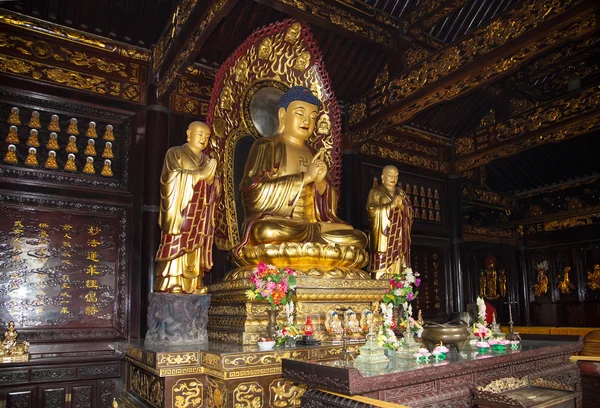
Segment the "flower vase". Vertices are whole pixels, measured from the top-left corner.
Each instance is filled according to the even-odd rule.
[[[384,351],[385,356],[391,359],[394,355],[395,354],[395,350],[387,348],[385,348]]]
[[[291,348],[296,346],[296,340],[292,337],[287,337],[285,340],[285,347],[287,348]]]
[[[401,319],[402,321],[403,309],[403,305],[393,306],[393,316],[394,322],[396,325],[396,329],[395,327],[394,331],[396,334],[400,334],[399,326]]]
[[[269,310],[268,319],[269,317],[267,328],[267,332],[268,336],[272,339],[274,339],[278,329],[277,320],[278,309],[276,308],[272,308]]]

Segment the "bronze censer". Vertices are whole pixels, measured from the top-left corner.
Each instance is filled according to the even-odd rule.
[[[435,346],[441,342],[448,347],[453,346],[460,352],[464,345],[470,339],[470,333],[467,324],[462,320],[453,320],[444,324],[440,324],[435,322],[425,322],[423,326],[422,339],[429,349],[432,350]]]

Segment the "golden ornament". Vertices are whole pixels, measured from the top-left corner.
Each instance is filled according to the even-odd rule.
[[[29,138],[28,139],[26,142],[26,145],[32,147],[39,147],[40,145],[38,137],[38,131],[35,129],[31,129]]]
[[[111,162],[110,160],[106,160],[105,159],[103,168],[101,171],[101,175],[107,177],[112,177],[113,175],[113,173],[111,167]]]
[[[38,166],[38,161],[36,155],[37,152],[35,148],[34,149],[33,147],[29,149],[29,153],[25,161],[25,164],[29,166]]]
[[[40,117],[40,116],[39,112],[35,111],[32,111],[32,115],[30,120],[28,124],[29,127],[32,128],[38,129],[41,128]]]
[[[75,118],[71,118],[70,121],[69,128],[68,126],[67,133],[69,135],[79,135],[79,131],[77,125],[77,119]]]
[[[85,155],[90,156],[95,156],[97,155],[95,147],[95,142],[93,139],[89,139],[88,142],[88,143],[84,152]]]
[[[114,141],[115,139],[115,137],[113,131],[113,126],[111,125],[107,125],[106,128],[103,138],[104,140],[109,141]]]
[[[59,150],[60,148],[57,138],[58,137],[56,133],[54,132],[53,131],[50,135],[49,140],[46,145],[46,148],[49,150]]]
[[[86,132],[86,136],[90,138],[97,138],[96,123],[92,121],[90,121],[89,124],[88,129]]]
[[[5,163],[16,164],[18,163],[18,159],[16,153],[16,146],[12,144],[10,144],[6,153],[3,160]]]
[[[6,143],[13,144],[19,144],[20,141],[18,135],[17,131],[18,131],[17,127],[13,125],[14,126],[10,126],[9,131],[9,133],[5,139]]]
[[[112,143],[110,142],[106,142],[105,147],[103,152],[102,157],[106,159],[110,159],[114,158],[114,155],[112,151]]]
[[[77,171],[77,167],[75,161],[75,156],[74,154],[70,154],[69,153],[67,162],[65,163],[64,170],[73,172]]]
[[[58,165],[56,159],[56,155],[55,151],[51,150],[50,150],[48,154],[48,157],[44,166],[45,168],[52,169],[57,169],[58,167]]]
[[[49,131],[56,132],[60,132],[59,118],[58,115],[54,114],[51,117],[51,121],[48,126],[47,128]]]
[[[78,149],[76,143],[76,137],[72,135],[72,136],[69,137],[69,141],[65,150],[70,153],[78,153]]]

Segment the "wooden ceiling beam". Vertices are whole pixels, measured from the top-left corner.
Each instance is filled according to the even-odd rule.
[[[402,21],[402,26],[406,34],[418,40],[422,43],[437,49],[442,48],[446,43],[429,35],[428,32],[433,27],[441,20],[467,4],[469,0],[447,0],[443,1],[435,0],[426,0],[420,2],[418,6],[407,18]]]
[[[471,134],[457,138],[455,143],[457,159],[455,165],[457,172],[461,172],[484,165],[496,159],[511,156],[533,147],[548,143],[554,143],[563,141],[595,130],[600,129],[600,85],[595,85],[570,94],[564,97],[532,108],[507,119],[479,129]]]
[[[159,97],[164,96],[175,84],[176,79],[196,58],[209,36],[223,18],[227,16],[237,2],[233,0],[215,0],[206,8],[206,2],[195,0],[180,0],[153,51],[152,70],[152,76],[153,82],[157,83]]]
[[[478,207],[489,208],[506,211],[511,211],[516,207],[517,201],[515,196],[498,192],[481,186],[474,186],[470,184],[462,183],[461,190],[461,202],[466,205],[472,205]]]
[[[384,50],[395,50],[407,44],[399,40],[399,30],[395,25],[396,19],[366,4],[357,2],[352,5],[341,2],[310,0],[293,1],[285,0],[255,0],[256,2],[285,13],[299,20],[305,21],[353,40],[368,43]]]
[[[521,3],[501,14],[486,25],[426,58],[420,63],[380,86],[349,106],[349,114],[353,145],[357,147],[380,134],[387,128],[407,122],[423,111],[438,103],[446,102],[499,80],[515,71],[524,63],[564,43],[590,34],[597,30],[596,13],[600,4],[591,0],[575,1],[558,5],[550,0],[536,0]]]

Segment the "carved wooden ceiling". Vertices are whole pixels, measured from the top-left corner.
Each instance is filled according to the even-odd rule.
[[[172,89],[183,94],[190,83],[196,80],[196,89],[186,93],[207,102],[215,71],[254,30],[291,16],[308,22],[317,41],[338,98],[347,109],[353,148],[365,154],[380,153],[379,146],[386,145],[388,158],[399,158],[407,145],[405,140],[420,141],[426,148],[414,151],[425,169],[450,173],[453,165],[440,165],[450,157],[451,144],[456,144],[458,173],[475,183],[483,179],[474,173],[486,174],[489,187],[509,194],[600,172],[599,160],[592,160],[590,151],[600,150],[594,130],[600,127],[599,91],[600,71],[596,57],[600,49],[600,34],[597,26],[599,5],[593,0],[404,0],[215,0],[19,0],[2,2],[2,7],[51,22],[149,49],[165,47],[151,77],[162,93]],[[217,15],[201,34],[194,30],[207,14]],[[190,11],[183,19],[185,24],[173,26],[173,21],[182,19],[181,9]],[[553,118],[543,113],[554,108],[559,116]],[[436,154],[425,157],[432,147]],[[160,43],[171,32],[171,40]],[[514,177],[522,172],[528,173],[523,177]],[[526,139],[533,134],[539,139]]]

